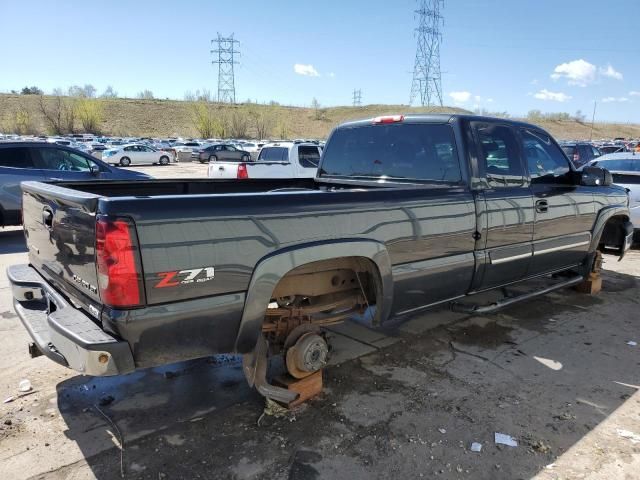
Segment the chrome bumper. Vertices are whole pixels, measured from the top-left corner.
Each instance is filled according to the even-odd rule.
[[[7,268],[7,276],[11,284],[15,310],[34,342],[36,349],[31,346],[29,350],[34,357],[38,351],[52,360],[86,375],[103,376],[123,374],[133,371],[135,367],[131,350],[128,343],[117,339],[105,332],[89,317],[70,303],[43,279],[34,268],[28,265],[15,265]]]

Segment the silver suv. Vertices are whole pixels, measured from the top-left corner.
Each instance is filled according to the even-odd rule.
[[[22,181],[94,180],[99,179],[149,179],[150,177],[142,173],[115,168],[99,160],[74,149],[59,145],[40,142],[10,142],[0,144],[0,226],[19,225],[21,221],[21,215],[22,195],[20,185]]]

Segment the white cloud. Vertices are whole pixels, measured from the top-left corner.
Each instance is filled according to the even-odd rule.
[[[534,79],[529,83],[532,85],[538,85],[539,82],[538,79]]]
[[[603,76],[614,79],[619,80],[623,80],[623,75],[622,73],[617,71],[609,64],[606,68],[602,68],[602,66],[599,70],[599,73]]]
[[[320,76],[320,75],[313,65],[309,64],[295,64],[293,67],[295,73],[301,75],[305,76],[316,77]]]
[[[326,75],[331,78],[335,78],[336,74],[334,72],[330,72]]]
[[[494,101],[494,99],[493,98],[489,98],[485,101],[488,103],[493,103]]]
[[[569,85],[585,86],[596,81],[597,71],[596,66],[582,59],[579,59],[556,66],[551,76],[553,80],[566,79]]]
[[[449,95],[455,102],[460,103],[464,103],[470,100],[472,96],[471,92],[465,91],[458,91],[454,92],[450,92]]]
[[[603,104],[604,103],[611,103],[615,102],[622,103],[627,102],[630,100],[628,98],[624,97],[606,97],[601,100]]]
[[[640,96],[640,91],[630,91],[629,94],[631,96]]]
[[[533,95],[535,99],[563,102],[570,100],[572,97],[561,92],[553,92],[543,89]]]
[[[623,74],[616,70],[610,63],[605,67],[599,67],[582,59],[579,59],[557,65],[551,75],[552,80],[558,80],[562,79],[567,80],[568,85],[585,87],[594,83],[601,78],[609,78],[617,80],[623,80]]]

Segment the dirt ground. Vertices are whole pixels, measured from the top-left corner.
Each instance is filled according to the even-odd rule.
[[[387,478],[500,479],[636,479],[640,477],[640,346],[639,311],[640,307],[640,250],[633,250],[622,262],[606,257],[603,291],[595,297],[564,289],[486,316],[471,316],[440,310],[424,313],[375,331],[356,321],[334,328],[331,334],[334,350],[331,365],[324,372],[325,389],[321,396],[292,412],[264,411],[265,401],[245,385],[238,356],[218,356],[110,378],[82,377],[42,357],[31,360],[27,352],[28,335],[14,313],[5,273],[0,273],[0,400],[17,395],[20,379],[30,379],[34,393],[0,405],[0,462],[3,479],[118,479],[155,479],[201,478],[212,479],[356,479]],[[27,259],[20,229],[0,230],[0,269]],[[207,166],[180,164],[167,167],[140,167],[160,176],[201,175]],[[518,442],[516,447],[495,444],[495,433],[509,434]],[[470,450],[473,441],[482,445],[480,453]]]

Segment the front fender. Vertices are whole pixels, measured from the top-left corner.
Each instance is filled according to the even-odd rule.
[[[359,257],[371,260],[376,266],[378,270],[382,287],[382,298],[378,298],[378,306],[381,310],[379,317],[382,322],[390,316],[393,298],[393,281],[390,258],[384,244],[370,240],[339,240],[334,241],[303,245],[277,251],[260,260],[253,272],[247,292],[241,321],[236,342],[235,351],[239,353],[246,353],[252,351],[260,335],[266,311],[274,290],[281,279],[293,269],[306,264],[314,262],[346,257]]]
[[[588,253],[594,253],[598,247],[607,222],[612,218],[617,216],[625,218],[627,223],[630,217],[630,212],[627,206],[614,205],[614,206],[605,207],[600,211],[598,215],[592,231],[592,238]]]

